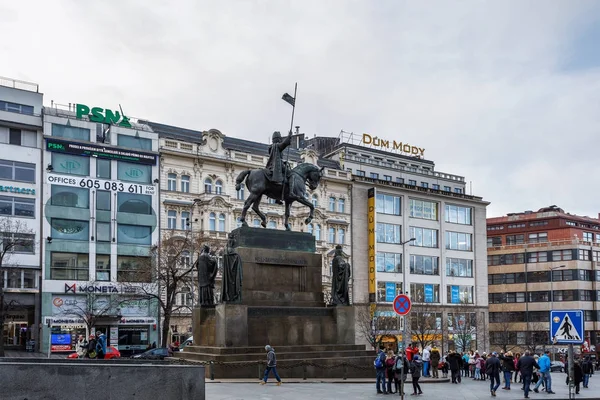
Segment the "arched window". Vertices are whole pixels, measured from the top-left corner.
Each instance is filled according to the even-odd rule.
[[[205,193],[209,194],[212,193],[212,181],[210,178],[206,178],[204,182],[204,187]]]
[[[219,216],[218,227],[218,231],[223,232],[225,231],[225,216],[224,214],[220,214]]]
[[[313,233],[313,224],[308,224],[307,227],[307,232],[312,235]]]
[[[321,240],[321,225],[317,224],[315,227],[315,233],[314,233],[316,241],[317,240]]]
[[[277,223],[274,221],[269,221],[267,225],[267,228],[270,229],[276,229],[277,227]]]
[[[253,226],[256,227],[260,227],[261,221],[257,218],[256,217],[253,221]]]
[[[216,217],[215,213],[210,213],[209,216],[209,231],[216,231]]]
[[[312,195],[312,199],[311,201],[314,207],[318,207],[318,196],[315,194]]]
[[[222,194],[223,188],[223,184],[221,180],[217,180],[215,184],[215,194]]]

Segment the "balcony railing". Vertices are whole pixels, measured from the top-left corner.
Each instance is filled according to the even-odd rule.
[[[2,86],[16,89],[39,93],[39,85],[31,82],[23,81],[0,76],[0,86]]]

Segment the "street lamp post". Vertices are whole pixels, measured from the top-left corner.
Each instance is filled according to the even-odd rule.
[[[412,238],[408,240],[401,243],[403,249],[402,258],[402,278],[403,276],[402,290],[403,294],[408,296],[408,292],[406,288],[407,283],[406,280],[407,273],[406,250],[406,244],[416,240],[416,238]],[[404,324],[402,332],[402,352],[404,353],[404,357],[406,357],[406,345],[407,327],[408,323],[407,320],[410,314],[404,315]],[[401,378],[401,396],[402,400],[404,399],[404,379],[407,372],[404,367],[404,360],[403,364]],[[400,316],[398,316],[399,326],[400,324]]]
[[[550,267],[550,284],[551,282],[550,291],[550,300],[551,307],[550,305],[550,310],[553,310],[553,297],[554,299],[553,290],[553,271],[561,268],[565,268],[567,266],[565,265],[560,265],[562,266],[554,267],[555,268]],[[552,358],[555,362],[556,361],[555,352],[555,344],[553,339],[552,344]],[[550,320],[550,326],[552,322]]]

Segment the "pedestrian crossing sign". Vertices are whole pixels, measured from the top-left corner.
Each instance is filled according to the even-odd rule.
[[[582,310],[562,310],[558,311],[552,310],[550,313],[550,339],[553,344],[581,344],[584,340],[584,314]]]

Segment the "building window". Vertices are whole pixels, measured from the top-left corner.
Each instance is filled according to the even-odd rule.
[[[99,242],[110,242],[110,223],[98,222],[97,221],[96,228],[96,241]]]
[[[435,202],[426,201],[422,200],[410,199],[409,202],[410,217],[415,218],[419,218],[431,220],[437,220],[438,216],[438,204]]]
[[[14,161],[4,160],[0,160],[0,179],[6,180],[23,182],[32,183],[36,183],[36,169],[35,164],[25,163]]]
[[[417,183],[416,180],[409,180],[408,183],[408,185],[415,186],[416,186]]]
[[[404,178],[397,177],[396,179],[396,183],[404,184]]]
[[[223,191],[223,184],[221,180],[216,180],[215,185],[215,194],[221,195]]]
[[[384,175],[384,180],[390,182],[392,181],[392,177],[388,175]]]
[[[84,221],[65,219],[52,218],[50,221],[51,229],[51,237],[54,239],[84,241],[89,241],[89,221]]]
[[[462,194],[463,192],[462,188],[455,188],[454,191],[455,193]]]
[[[428,186],[430,185],[426,182],[421,182],[421,187],[426,188],[430,187]]]
[[[150,257],[144,257],[136,256],[138,257],[126,256],[117,256],[117,282],[150,282],[152,277],[149,266],[151,265],[151,261]]]
[[[315,194],[313,194],[311,198],[311,202],[314,208],[318,207],[318,196]]]
[[[335,243],[336,235],[336,229],[334,227],[330,227],[329,230],[329,243]]]
[[[189,287],[183,287],[177,297],[178,299],[178,305],[182,306],[186,306],[190,307],[193,306],[193,296]]]
[[[314,235],[316,240],[319,241],[321,240],[321,226],[320,224],[316,224],[315,226]]]
[[[172,191],[176,191],[177,182],[177,178],[176,174],[172,173],[169,173],[168,176],[168,182],[167,180],[168,185],[167,190]]]
[[[528,259],[527,261],[531,263],[542,262],[547,262],[547,252],[534,252],[530,253],[527,253]]]
[[[413,246],[425,247],[438,248],[438,232],[437,230],[418,227],[409,227],[410,238],[415,238],[416,240],[409,243]]]
[[[258,218],[254,218],[256,219],[253,219],[253,226],[258,228],[259,227],[261,226],[261,222]]]
[[[125,244],[129,244],[150,245],[151,241],[152,227],[148,226],[134,225],[118,224],[117,231],[117,239],[118,243]]]
[[[272,198],[268,197],[266,199],[267,204],[276,204],[276,200]]]
[[[494,247],[498,247],[502,246],[502,237],[500,236],[496,236],[498,237],[487,237],[487,247],[490,248]]]
[[[361,170],[357,170],[356,173],[357,171],[357,176],[365,177],[365,171]]]
[[[240,190],[236,191],[237,195],[237,199],[240,200],[244,200],[245,196],[244,189],[244,185],[243,183],[240,187]]]
[[[460,224],[468,225],[472,225],[472,208],[452,205],[445,204],[445,222]]]
[[[186,175],[182,175],[181,180],[181,191],[185,193],[189,193],[190,191],[190,176]]]
[[[593,240],[594,234],[591,232],[583,232],[583,241],[586,242],[593,242]]]
[[[410,274],[431,275],[439,275],[439,258],[434,256],[412,255],[410,257]]]
[[[89,281],[89,256],[86,254],[51,252],[51,279],[56,280],[68,280]]]
[[[314,234],[313,225],[314,224],[308,224],[307,227],[307,232],[312,235]]]
[[[88,129],[78,127],[63,125],[56,124],[52,124],[52,136],[56,137],[60,137],[68,139],[73,139],[85,141],[90,141],[90,130]]]
[[[524,235],[522,234],[518,235],[507,235],[506,238],[506,245],[517,245],[524,244]]]
[[[566,250],[561,250],[553,251],[552,254],[552,261],[568,261],[573,259],[572,254],[572,250],[570,249],[564,249]]]
[[[531,227],[541,226],[548,225],[548,221],[533,221],[535,222],[530,222],[529,225]]]
[[[380,174],[371,172],[370,174],[370,178],[375,179],[379,179],[379,175]]]
[[[401,227],[400,225],[381,223],[377,223],[376,230],[376,236],[377,242],[381,243],[400,244],[401,240]]]
[[[444,191],[450,192],[451,191],[451,187],[449,186],[444,186]]]
[[[547,232],[541,232],[539,233],[532,233],[528,235],[528,243],[538,243],[547,242],[548,240],[548,236]]]
[[[32,115],[34,114],[34,107],[32,106],[15,103],[0,100],[0,111],[4,111],[23,114]]]
[[[117,136],[117,142],[118,146],[120,146],[135,149],[145,150],[152,151],[152,139],[142,138],[137,135],[136,136],[119,134]]]
[[[394,215],[401,215],[401,197],[377,193],[376,198],[376,212],[378,213]]]
[[[402,254],[396,253],[378,252],[376,258],[376,267],[378,272],[385,272],[402,273]]]
[[[14,253],[35,254],[35,234],[20,234],[12,232],[0,232],[0,253],[3,251]]]
[[[473,286],[457,285],[448,285],[447,288],[447,302],[450,304],[473,304]]]
[[[446,257],[446,276],[455,277],[473,277],[473,260]]]
[[[219,214],[218,221],[218,231],[223,232],[225,232],[225,215],[223,214]]]
[[[344,244],[345,240],[345,229],[343,228],[338,228],[337,233],[338,244]]]
[[[90,158],[77,156],[66,154],[52,153],[51,164],[55,173],[64,174],[83,176],[88,176],[89,174]]]
[[[121,161],[117,161],[117,179],[124,181],[133,182],[145,184],[150,184],[152,180],[152,165],[145,165],[129,163]]]
[[[190,267],[191,260],[191,256],[189,251],[185,250],[184,249],[181,253],[179,267],[182,268],[186,269]]]
[[[9,131],[9,144],[14,145],[20,146],[21,144],[21,130],[19,129],[10,128]]]
[[[471,234],[456,232],[446,231],[446,249],[466,251],[472,251],[472,236]]]
[[[28,217],[35,218],[35,199],[27,199],[18,197],[4,196],[0,196],[0,215],[14,216],[19,217]]]
[[[56,185],[51,185],[51,205],[56,206],[87,209],[89,208],[89,190],[82,188]]]
[[[432,284],[410,283],[410,292],[411,298],[414,302],[419,303],[440,303],[439,294],[439,284]]]
[[[338,212],[341,213],[345,213],[345,199],[340,198],[339,200],[338,198]]]
[[[120,192],[117,196],[117,211],[134,214],[149,215],[153,215],[152,202],[152,198],[150,195],[134,194]]]
[[[191,222],[189,218],[190,218],[190,212],[181,212],[181,216],[180,220],[181,224],[181,229],[184,230],[188,230],[190,226]]]
[[[96,192],[96,210],[109,211],[111,210],[111,192],[107,191],[100,191],[100,190]]]
[[[204,180],[204,190],[206,194],[211,194],[212,192],[212,180],[208,178]]]
[[[111,179],[111,162],[110,160],[100,159],[96,159],[96,174],[97,178],[110,179]]]
[[[377,281],[377,302],[393,302],[395,297],[400,294],[402,294],[402,282],[387,282]]]
[[[277,227],[277,225],[275,221],[271,220],[267,225],[267,228],[270,229],[276,229]],[[312,233],[312,223],[311,226],[311,232],[309,233]]]
[[[96,281],[110,281],[110,255],[104,255],[96,254]]]
[[[330,197],[329,200],[329,211],[331,212],[335,212],[336,198],[334,197]]]
[[[209,231],[216,231],[216,214],[214,213],[210,213],[209,216]]]
[[[433,184],[432,187],[432,189],[436,190],[440,190],[440,185],[436,184]]]

